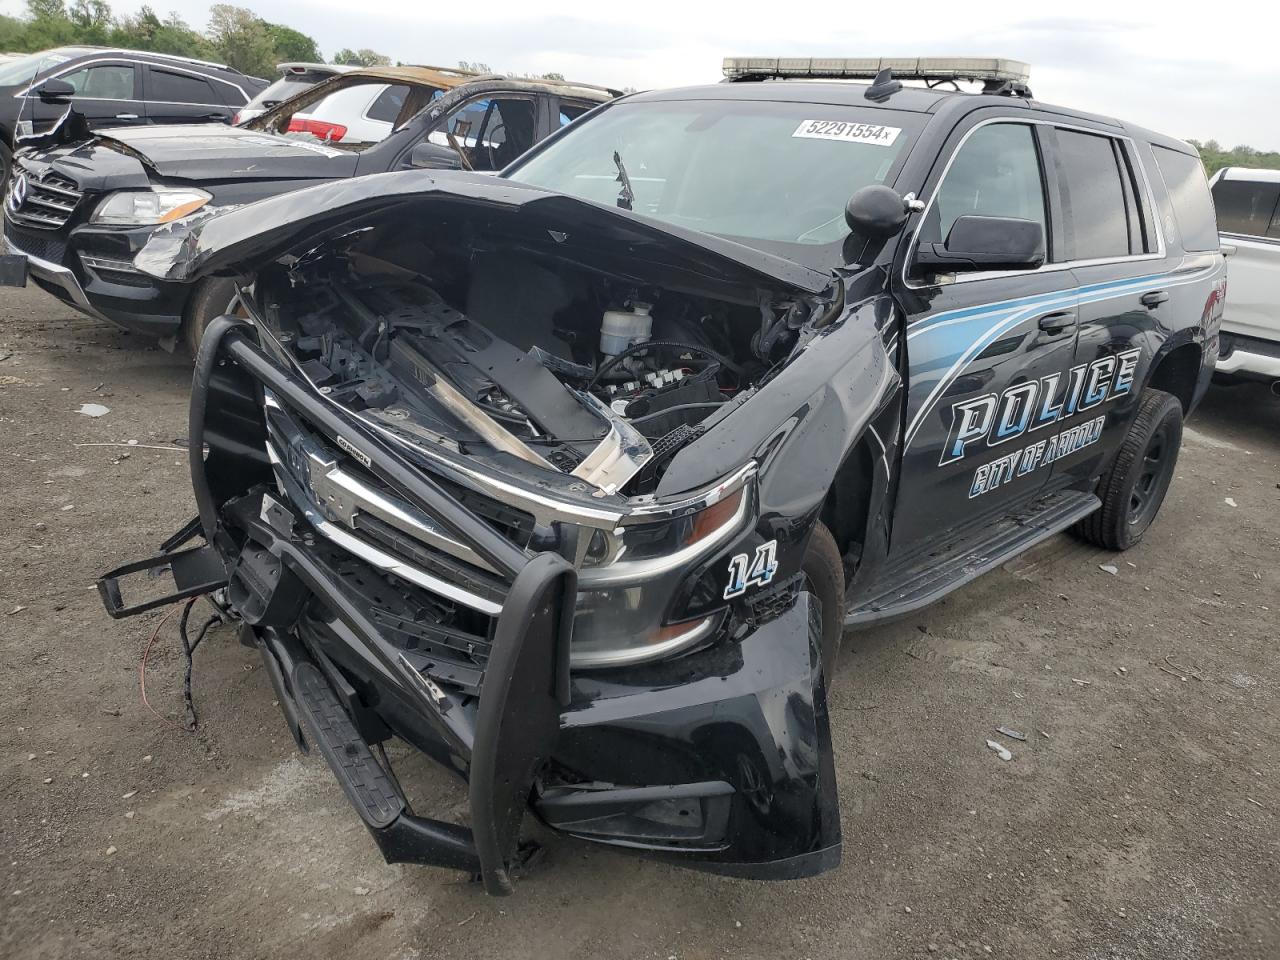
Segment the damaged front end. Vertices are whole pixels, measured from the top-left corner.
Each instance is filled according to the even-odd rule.
[[[121,577],[145,567],[171,567],[179,596],[217,590],[263,654],[294,737],[325,756],[389,862],[435,863],[481,874],[490,893],[508,893],[525,809],[560,832],[735,876],[786,878],[818,873],[838,863],[841,836],[821,666],[819,613],[798,569],[821,497],[768,504],[761,481],[810,407],[780,390],[782,408],[767,403],[768,387],[843,308],[834,280],[761,254],[719,248],[580,201],[479,177],[435,183],[415,173],[319,187],[220,216],[166,239],[137,265],[184,280],[216,271],[240,276],[249,319],[221,318],[209,327],[197,363],[191,407],[191,469],[205,544],[107,574],[100,587],[113,616],[138,611],[121,599]],[[470,827],[415,816],[371,747],[394,734],[461,774],[469,783]]]

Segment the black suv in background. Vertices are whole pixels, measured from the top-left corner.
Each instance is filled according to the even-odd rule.
[[[32,281],[77,309],[134,331],[164,339],[181,334],[194,346],[209,318],[227,312],[236,293],[229,278],[213,278],[197,287],[158,279],[138,270],[133,257],[154,236],[233,207],[327,181],[414,168],[496,172],[538,142],[618,92],[579,83],[507,77],[428,67],[354,69],[331,77],[236,127],[217,125],[106,129],[86,142],[19,152],[5,203],[4,243],[11,254],[26,254]]]
[[[52,79],[70,86],[69,100],[91,129],[156,124],[230,122],[237,111],[268,85],[266,81],[243,74],[224,65],[183,57],[149,52],[85,46],[68,46],[40,52],[0,65],[0,179],[7,181],[13,150],[27,140],[40,137],[59,121],[66,111],[66,97],[41,97],[41,88]]]

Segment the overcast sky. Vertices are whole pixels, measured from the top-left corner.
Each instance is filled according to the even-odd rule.
[[[337,0],[241,0],[263,18],[293,26],[315,37],[326,57],[341,47],[370,47],[403,62],[454,65],[460,58],[515,72],[560,72],[575,80],[643,89],[718,81],[723,56],[911,56],[935,54],[1001,56],[1024,60],[1032,65],[1031,85],[1039,99],[1130,120],[1175,136],[1280,151],[1280,6],[1277,2],[1198,4],[1129,0],[1074,0],[1038,14],[1035,4],[987,4],[961,0],[839,4],[793,0],[723,4],[645,0],[623,4],[493,0],[477,3]],[[157,11],[173,10],[202,30],[209,5],[203,0],[152,0]],[[0,0],[0,7],[17,13],[23,0]],[[118,13],[137,7],[133,0],[112,2]]]

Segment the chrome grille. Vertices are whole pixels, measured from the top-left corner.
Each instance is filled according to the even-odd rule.
[[[5,200],[5,214],[7,219],[18,225],[45,230],[55,230],[65,226],[83,195],[74,182],[52,171],[46,171],[41,174],[18,168],[11,179]]]

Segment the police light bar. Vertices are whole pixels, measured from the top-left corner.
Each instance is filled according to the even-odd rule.
[[[727,79],[774,78],[873,79],[884,69],[890,69],[894,78],[900,80],[942,80],[1009,81],[1025,84],[1029,80],[1030,66],[1023,62],[1010,59],[969,57],[889,58],[782,58],[728,57],[723,60],[723,73]]]

